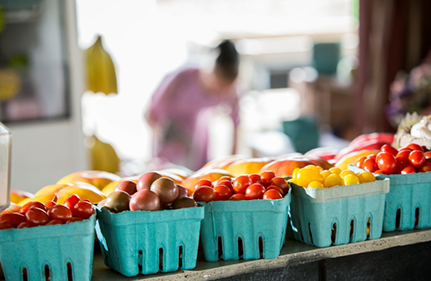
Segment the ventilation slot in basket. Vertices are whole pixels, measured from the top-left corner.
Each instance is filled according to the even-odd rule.
[[[334,244],[336,240],[337,225],[335,222],[332,227],[331,240],[333,244]]]
[[[366,230],[366,235],[368,240],[370,237],[371,228],[370,230],[371,227],[371,218],[369,217],[367,221]]]
[[[68,262],[67,265],[67,271],[68,281],[73,281],[73,277],[72,266],[70,262]]]
[[[260,236],[258,240],[259,250],[261,260],[263,257],[263,251],[264,253],[263,244],[263,240],[261,236]]]
[[[144,251],[140,250],[138,252],[138,269],[140,273],[144,273],[142,272],[143,264],[142,266],[143,262],[142,263],[143,259],[143,252]]]
[[[163,248],[159,248],[159,270],[162,271],[163,271]]]
[[[241,237],[239,237],[238,240],[238,257],[240,260],[243,256],[244,249],[243,248],[243,242]]]
[[[414,227],[416,228],[419,224],[420,210],[419,206],[417,209],[416,207],[415,214],[415,222]]]
[[[50,273],[50,269],[48,265],[45,265],[44,270],[45,277],[45,281],[50,281],[51,279]]]
[[[398,230],[400,228],[401,214],[401,209],[397,209],[396,215],[395,228]]]
[[[27,270],[27,268],[23,268],[22,271],[22,280],[24,281],[28,281]]]
[[[298,227],[299,225],[298,230],[300,234],[301,241],[305,242],[304,241],[304,238],[302,232],[301,222],[299,220],[298,223]]]
[[[182,269],[183,263],[183,246],[180,246],[179,249],[179,268]]]
[[[314,244],[313,241],[312,233],[311,228],[311,223],[309,223],[308,226],[309,234],[311,242],[311,244]]]
[[[219,260],[222,259],[223,254],[223,250],[222,239],[221,237],[218,237],[218,258]]]
[[[351,220],[350,227],[350,242],[353,242],[354,225],[354,220]]]

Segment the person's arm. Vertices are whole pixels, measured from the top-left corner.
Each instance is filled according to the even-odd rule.
[[[231,102],[231,110],[230,114],[234,126],[233,131],[233,137],[232,154],[236,154],[237,153],[238,133],[238,128],[240,121],[240,117],[239,98],[239,93],[240,92],[236,91],[233,96],[233,98]]]

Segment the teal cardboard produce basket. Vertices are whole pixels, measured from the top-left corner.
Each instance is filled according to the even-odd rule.
[[[16,229],[6,229],[0,231],[0,261],[2,265],[6,281],[30,280],[29,281],[85,280],[91,280],[93,267],[94,235],[95,220],[96,216],[95,214],[89,218],[90,219],[63,225],[37,226],[39,227]]]
[[[195,207],[174,210],[152,211],[127,211],[119,213],[113,213],[105,208],[97,209],[98,221],[96,225],[96,232],[101,248],[105,264],[115,270],[128,277],[140,274],[154,274],[160,271],[164,272],[175,271],[179,269],[193,269],[196,265],[198,250],[201,221],[204,217],[204,207]]]
[[[404,174],[382,175],[377,176],[387,178],[390,180],[390,191],[386,196],[385,208],[384,213],[383,231],[390,232],[397,230],[411,230],[415,228],[421,229],[431,227],[431,210],[430,206],[431,202],[431,172],[427,172],[423,173]],[[363,170],[352,165],[348,168],[356,172]]]
[[[272,259],[278,257],[286,236],[287,215],[291,199],[290,191],[283,199],[273,200],[218,201],[210,202],[205,205],[205,217],[202,223],[201,238],[204,256],[207,261],[230,260],[237,260],[242,259],[247,260],[263,258],[268,259]]]
[[[382,233],[385,196],[389,191],[389,179],[378,178],[375,182],[365,183],[321,189],[314,188],[310,189],[291,183],[292,191],[292,198],[288,236],[297,240],[319,247],[327,247],[333,245],[338,245],[361,241],[380,238]],[[369,226],[369,234],[366,233]]]

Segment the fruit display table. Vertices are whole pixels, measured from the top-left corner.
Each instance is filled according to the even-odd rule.
[[[375,280],[427,280],[431,273],[431,269],[428,264],[431,257],[431,229],[424,230],[400,231],[383,233],[382,238],[373,240],[325,248],[319,248],[291,240],[287,240],[278,258],[269,260],[264,259],[249,261],[231,261],[205,262],[202,258],[198,258],[196,269],[166,273],[161,273],[153,275],[140,275],[130,278],[125,277],[104,265],[101,253],[96,251],[94,262],[93,281],[134,280],[214,280],[218,279],[227,280],[342,280],[348,279]]]

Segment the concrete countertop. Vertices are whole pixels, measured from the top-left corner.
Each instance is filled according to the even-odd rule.
[[[393,247],[402,246],[431,241],[431,229],[423,230],[401,231],[384,233],[380,239],[372,240],[325,248],[319,248],[296,241],[292,240],[287,240],[278,258],[270,260],[263,259],[248,261],[230,261],[208,262],[199,257],[196,268],[192,270],[182,270],[170,273],[160,273],[153,275],[140,275],[128,278],[111,269],[104,265],[102,256],[100,252],[95,255],[93,276],[92,280],[96,281],[103,280],[109,281],[113,280],[117,281],[124,280],[210,280],[243,274],[261,270],[266,270],[274,268],[278,268],[317,261],[323,259],[340,257],[388,249]]]

